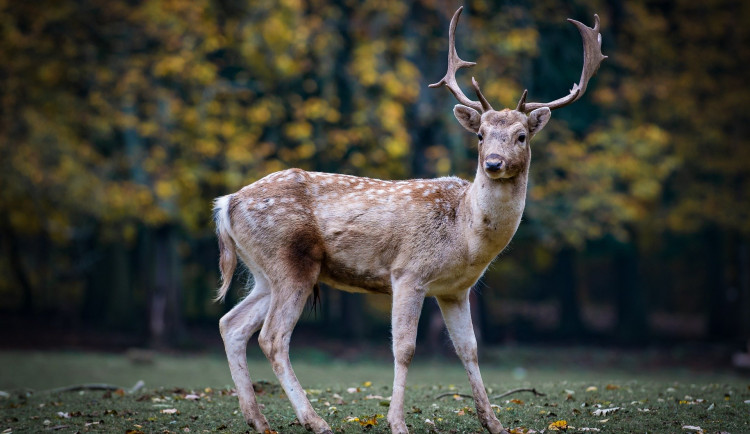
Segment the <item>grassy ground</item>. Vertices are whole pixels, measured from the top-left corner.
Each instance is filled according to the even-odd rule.
[[[498,417],[506,427],[549,432],[553,422],[571,432],[605,432],[616,433],[647,432],[664,433],[693,432],[685,426],[701,427],[705,432],[750,433],[750,380],[728,372],[696,371],[680,368],[642,368],[648,356],[588,350],[524,348],[492,354],[481,368],[491,396],[517,387],[533,387],[547,395],[543,397],[524,392],[493,400]],[[136,364],[124,356],[111,354],[0,352],[0,389],[11,395],[0,399],[0,432],[37,432],[45,430],[119,432],[244,432],[248,429],[239,412],[225,360],[219,355],[157,356],[152,364]],[[291,356],[299,377],[319,414],[338,432],[388,432],[386,418],[392,368],[386,360],[349,362],[331,361],[313,352],[298,351]],[[471,401],[451,394],[469,392],[464,372],[457,362],[416,362],[410,371],[406,402],[407,420],[412,432],[482,432]],[[264,358],[251,352],[249,368],[260,389],[259,400],[273,429],[281,433],[304,433]],[[48,392],[52,388],[72,384],[106,382],[129,387],[141,379],[147,386],[134,394],[99,391]]]

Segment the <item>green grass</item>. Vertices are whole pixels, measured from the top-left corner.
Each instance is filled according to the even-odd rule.
[[[0,389],[10,393],[10,397],[0,399],[0,432],[36,432],[57,428],[62,432],[125,432],[129,430],[148,432],[245,432],[248,428],[239,412],[225,360],[219,355],[157,356],[153,365],[139,365],[118,354],[5,352],[0,354]],[[491,395],[519,387],[533,387],[547,395],[543,397],[522,393],[494,400],[498,417],[506,427],[544,430],[554,421],[567,420],[568,432],[584,432],[579,428],[593,428],[612,433],[648,432],[681,434],[685,425],[699,426],[707,432],[750,433],[750,380],[727,372],[695,371],[679,368],[643,370],[637,357],[611,356],[601,351],[560,349],[522,348],[492,353],[481,369]],[[331,360],[301,351],[292,354],[296,371],[318,413],[338,432],[389,432],[385,418],[392,379],[392,367],[388,361],[363,361],[352,363]],[[470,387],[458,362],[416,362],[410,370],[405,409],[412,432],[482,432],[470,399],[458,400],[451,396],[436,400],[436,396],[448,392],[467,393]],[[258,398],[272,427],[280,433],[300,433],[306,431],[295,422],[294,414],[264,358],[252,352],[249,362],[250,372],[263,389]],[[132,395],[94,391],[51,393],[44,390],[71,384],[105,382],[130,387],[138,380],[144,380],[147,386]],[[620,410],[597,416],[593,411],[616,407]],[[360,422],[374,419],[377,425],[363,427]],[[200,396],[198,400],[184,399],[190,393]],[[176,408],[175,415],[161,412]],[[360,388],[352,394],[348,388]]]

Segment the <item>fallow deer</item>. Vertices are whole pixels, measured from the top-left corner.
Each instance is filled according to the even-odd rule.
[[[481,424],[492,433],[506,432],[492,410],[478,369],[477,346],[470,315],[469,292],[493,259],[506,247],[519,225],[524,208],[531,153],[529,142],[547,123],[553,110],[579,100],[603,59],[598,15],[593,29],[571,19],[583,37],[584,59],[582,76],[569,95],[548,103],[526,102],[526,90],[515,109],[492,110],[475,80],[471,79],[479,101],[468,99],[458,86],[454,75],[458,69],[475,65],[460,59],[455,51],[455,29],[462,8],[457,9],[450,23],[448,70],[443,79],[429,87],[447,86],[460,103],[454,107],[454,115],[462,126],[478,136],[478,164],[474,183],[454,177],[400,181],[388,181],[291,169],[268,175],[232,194],[215,199],[214,212],[219,245],[222,282],[216,299],[224,299],[239,257],[252,274],[255,285],[249,294],[220,320],[220,329],[245,422],[261,433],[271,428],[258,406],[247,367],[246,346],[250,336],[260,329],[258,340],[290,402],[301,425],[316,433],[332,433],[328,424],[314,411],[293,371],[288,352],[292,330],[319,281],[345,291],[392,295],[392,342],[395,365],[393,389],[387,418],[393,433],[407,433],[403,407],[407,370],[414,355],[418,320],[425,296],[436,297],[450,336],[467,373]]]

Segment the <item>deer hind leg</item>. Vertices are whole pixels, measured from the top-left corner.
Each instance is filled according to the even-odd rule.
[[[415,351],[418,322],[424,300],[424,292],[412,286],[402,285],[393,285],[392,318],[392,331],[394,362],[394,381],[390,406],[387,417],[393,434],[399,434],[408,433],[404,418],[404,396],[407,372]]]
[[[220,323],[220,330],[224,343],[231,374],[237,390],[241,410],[247,423],[259,432],[263,432],[271,428],[259,409],[247,366],[246,349],[249,338],[260,329],[267,314],[270,302],[270,289],[267,282],[260,273],[254,274],[255,286],[248,296],[221,318]]]
[[[479,370],[477,352],[477,344],[471,318],[469,298],[469,290],[466,293],[456,298],[438,297],[437,300],[456,351],[464,366],[469,378],[477,411],[481,424],[490,432],[494,434],[508,434],[493,412]]]
[[[273,289],[270,308],[259,337],[259,345],[270,362],[273,370],[288,397],[301,424],[307,429],[316,433],[332,433],[328,424],[315,412],[293,370],[289,357],[289,345],[293,329],[303,311],[307,300],[312,292],[315,280],[303,282],[286,279]]]

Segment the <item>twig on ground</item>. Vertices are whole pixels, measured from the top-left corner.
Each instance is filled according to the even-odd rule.
[[[546,394],[539,392],[534,388],[518,388],[506,392],[489,398],[493,400],[497,399],[521,392],[530,392],[537,396],[546,396]],[[463,394],[459,393],[447,392],[449,393],[444,393],[437,396],[436,399],[439,399],[450,396],[460,396],[458,397],[473,399],[472,395]]]
[[[534,394],[536,396],[546,396],[546,394],[539,392],[534,388],[517,388],[519,389],[514,389],[501,394],[500,395],[496,395],[490,398],[491,399],[493,400],[505,397],[509,395],[521,392],[530,392]]]
[[[473,396],[465,394],[458,393],[452,392],[447,392],[449,393],[444,393],[437,396],[436,399],[440,399],[449,396],[460,396],[458,397],[473,399]]]
[[[87,384],[83,384],[67,386],[48,390],[41,392],[52,394],[75,391],[90,390],[104,390],[109,391],[124,390],[126,389],[120,386],[102,383],[91,383]],[[128,390],[128,393],[132,394],[144,387],[145,383],[140,379],[133,387]]]

